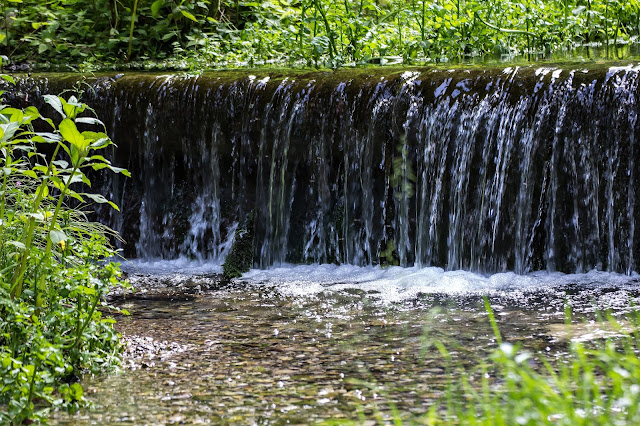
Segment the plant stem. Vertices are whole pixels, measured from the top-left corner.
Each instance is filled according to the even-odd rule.
[[[513,34],[528,35],[533,37],[537,36],[533,33],[528,31],[522,30],[517,30],[501,28],[497,26],[491,24],[487,22],[476,12],[474,16],[483,24],[488,27],[497,31],[503,32],[509,34]]]
[[[7,183],[8,177],[6,173],[3,173],[3,182],[1,199],[0,208],[0,249],[4,246],[4,240],[2,237],[2,231],[4,227],[5,215],[6,195]]]
[[[605,53],[607,60],[609,56],[609,36],[608,32],[609,28],[608,29],[609,19],[609,0],[605,0],[605,30],[604,28],[605,36]]]
[[[36,361],[34,364],[34,369],[30,384],[28,398],[27,402],[27,406],[29,406],[30,405],[33,398],[33,396],[35,388],[35,379],[41,363],[39,358],[37,357],[36,356]]]
[[[568,0],[564,0],[564,19],[563,30],[564,38],[567,38],[568,32]]]
[[[8,6],[6,6],[2,9],[4,9],[5,25],[5,34],[7,49],[8,52],[10,48],[9,23],[8,20]],[[8,59],[11,60],[11,54]],[[4,6],[5,2],[3,2]]]
[[[138,0],[134,0],[134,4],[131,21],[128,50],[127,55],[127,62],[129,62],[131,58],[132,50],[133,34],[135,25],[136,13],[137,8]]]
[[[103,293],[99,293],[95,298],[93,302],[90,310],[87,317],[82,326],[77,329],[77,333],[74,342],[68,349],[72,349],[76,347],[80,343],[82,334],[89,323],[90,323],[98,303]]]
[[[330,59],[333,60],[335,54],[337,56],[337,51],[335,47],[334,39],[333,34],[331,30],[330,24],[327,18],[326,14],[324,10],[321,6],[318,0],[313,0],[314,5],[316,9],[320,14],[323,20],[329,41],[329,51]]]
[[[50,234],[54,229],[57,222],[57,218],[59,214],[63,201],[70,185],[73,177],[78,169],[82,161],[81,157],[78,162],[74,167],[64,187],[59,196],[53,216],[51,220],[47,234],[47,242],[43,258],[45,258],[50,254],[52,243]]]
[[[20,297],[22,293],[23,285],[23,280],[26,269],[27,262],[33,239],[36,223],[35,218],[31,217],[30,216],[24,244],[25,248],[21,257],[20,266],[15,272],[13,278],[13,282],[11,290],[11,298]],[[44,191],[48,184],[47,182],[50,175],[51,175],[53,163],[59,151],[61,145],[57,145],[52,156],[52,161],[50,162],[44,177],[37,191],[32,210],[32,214],[36,214],[44,197]]]

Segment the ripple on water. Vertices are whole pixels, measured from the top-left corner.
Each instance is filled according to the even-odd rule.
[[[56,412],[52,423],[65,424],[232,424],[252,424],[313,423],[325,420],[358,419],[358,410],[390,421],[392,404],[407,418],[424,412],[441,396],[448,380],[446,364],[431,344],[442,341],[458,365],[473,366],[496,345],[485,311],[482,296],[489,296],[504,339],[552,354],[562,354],[569,338],[603,334],[592,326],[564,327],[564,301],[572,305],[576,321],[592,318],[594,308],[608,308],[618,313],[628,309],[630,300],[638,301],[637,278],[594,271],[580,275],[535,273],[523,277],[510,273],[487,275],[433,268],[389,268],[324,265],[284,266],[264,271],[254,270],[232,283],[223,282],[211,266],[198,265],[199,272],[168,272],[169,266],[157,265],[159,272],[130,272],[130,279],[145,297],[118,297],[114,301],[131,312],[131,317],[117,317],[117,326],[128,345],[123,369],[115,374],[85,378],[83,382],[95,408],[72,416]],[[194,282],[199,288],[183,296]]]

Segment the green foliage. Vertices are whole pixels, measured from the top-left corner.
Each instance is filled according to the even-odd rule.
[[[112,166],[98,151],[112,145],[101,122],[91,114],[93,110],[73,96],[66,99],[56,96],[46,96],[45,100],[60,115],[54,120],[44,116],[33,106],[22,110],[0,105],[0,424],[16,424],[31,418],[44,420],[49,410],[59,408],[74,410],[85,402],[82,387],[74,382],[83,371],[96,372],[117,364],[120,348],[119,337],[112,327],[113,319],[103,318],[101,310],[112,309],[105,304],[104,297],[111,287],[120,285],[118,265],[104,261],[117,255],[108,241],[117,234],[103,225],[88,221],[83,209],[88,202],[113,204],[100,195],[81,191],[91,185],[84,171],[107,169],[128,175],[127,171]],[[35,122],[46,131],[34,131]]]
[[[488,360],[472,369],[459,368],[458,380],[450,380],[443,411],[438,412],[436,405],[422,422],[429,424],[476,424],[480,425],[511,424],[536,425],[543,424],[566,425],[578,425],[639,424],[640,416],[640,314],[635,313],[622,320],[611,318],[599,322],[599,329],[607,331],[611,337],[589,342],[571,341],[560,359],[521,349],[519,345],[504,341],[490,306],[485,300],[498,347],[491,354]],[[580,326],[567,318],[567,330]],[[446,353],[446,349],[440,346],[440,350]]]
[[[614,54],[617,43],[633,41],[640,33],[640,6],[638,0],[271,0],[12,0],[4,3],[0,23],[0,44],[3,53],[16,62],[79,64],[89,68],[111,63],[117,65],[132,59],[144,65],[146,61],[167,61],[165,65],[200,68],[220,66],[250,66],[266,64],[339,66],[347,64],[439,61],[492,54],[540,54],[594,43],[606,46],[606,56]]]

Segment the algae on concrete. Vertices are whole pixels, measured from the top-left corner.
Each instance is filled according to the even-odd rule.
[[[253,264],[253,253],[254,249],[253,245],[254,233],[254,212],[252,211],[238,227],[235,232],[234,242],[228,256],[227,256],[223,265],[223,275],[228,279],[241,277],[243,273],[249,271]]]

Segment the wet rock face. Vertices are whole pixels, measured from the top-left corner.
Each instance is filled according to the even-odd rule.
[[[255,215],[252,211],[245,219],[235,232],[234,242],[229,253],[225,259],[223,267],[223,276],[227,279],[237,278],[241,277],[244,272],[248,272],[253,265],[253,255],[254,249],[253,245],[254,237],[254,227]]]
[[[638,163],[638,68],[633,66],[577,66],[450,69],[366,69],[329,72],[267,71],[205,73],[198,76],[124,73],[121,77],[103,76],[91,81],[94,90],[85,93],[118,145],[113,161],[133,171],[133,178],[103,182],[111,197],[122,206],[122,215],[100,209],[98,213],[126,237],[125,254],[130,257],[161,258],[225,259],[239,223],[254,210],[253,265],[261,268],[280,263],[336,262],[363,265],[392,261],[401,265],[431,265],[489,272],[512,270],[519,272],[542,269],[578,272],[595,268],[623,272],[637,271],[640,249],[636,227]],[[78,76],[36,75],[24,78],[10,97],[15,104],[72,86]]]

